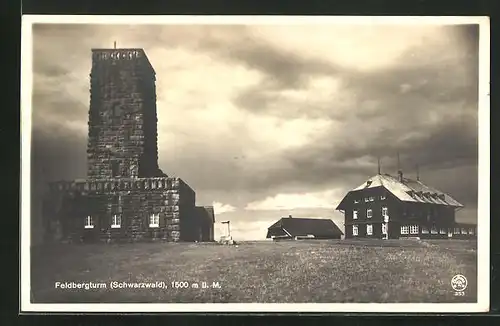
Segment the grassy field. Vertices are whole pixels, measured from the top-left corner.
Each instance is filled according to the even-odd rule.
[[[68,245],[32,249],[31,289],[33,303],[120,302],[134,303],[247,302],[299,303],[304,302],[391,302],[476,302],[477,283],[476,276],[476,241],[434,241],[402,240],[387,241],[375,240],[367,241],[334,240],[328,241],[244,242],[235,247],[208,243],[191,244],[185,243],[148,243],[101,245]],[[126,282],[150,282],[165,281],[168,289],[110,289],[111,281]],[[55,282],[72,282],[102,282],[107,285],[107,289],[55,289]],[[456,274],[466,275],[469,284],[463,297],[455,296],[449,281]],[[172,281],[189,282],[189,288],[171,288]],[[201,289],[201,282],[218,282],[220,287]],[[192,288],[192,283],[197,283],[200,288]]]

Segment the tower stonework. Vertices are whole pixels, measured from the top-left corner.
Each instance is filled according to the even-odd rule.
[[[196,206],[196,195],[194,190],[180,178],[168,176],[160,170],[158,165],[157,118],[155,72],[143,49],[93,49],[90,79],[90,105],[89,109],[87,159],[87,179],[54,182],[49,184],[49,190],[44,198],[43,215],[46,242],[101,242],[153,240],[176,241],[214,241],[213,226],[215,219],[212,207],[205,208]]]
[[[124,177],[153,177],[166,176],[158,167],[157,133],[156,82],[155,72],[146,55],[142,49],[93,49],[92,54],[92,67],[90,77],[90,99],[88,145],[88,170],[87,174],[89,178]]]

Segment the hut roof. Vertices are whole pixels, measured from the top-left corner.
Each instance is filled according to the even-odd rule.
[[[343,235],[343,233],[338,227],[331,219],[309,218],[303,218],[283,217],[268,228],[270,229],[278,227],[283,229],[285,232],[291,236],[302,236],[313,235],[316,237],[325,237]],[[269,231],[267,238],[271,237],[270,236]]]

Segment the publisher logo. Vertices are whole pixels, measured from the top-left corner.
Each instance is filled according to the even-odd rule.
[[[464,276],[460,274],[456,274],[451,280],[451,286],[455,292],[462,292],[466,289],[468,284],[467,282],[467,278]]]

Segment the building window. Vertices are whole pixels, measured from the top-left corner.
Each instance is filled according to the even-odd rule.
[[[382,216],[384,217],[388,217],[388,208],[386,207],[382,207]]]
[[[418,234],[419,232],[419,226],[417,225],[411,225],[410,228],[410,234]]]
[[[358,211],[357,210],[353,210],[353,219],[358,219]]]
[[[474,235],[474,230],[475,229],[471,228],[469,230],[469,235]]]
[[[385,200],[386,198],[385,194],[384,196],[383,194],[380,198],[381,200]]]
[[[116,177],[119,176],[120,168],[120,164],[118,160],[112,160],[111,163],[112,177]]]
[[[353,236],[357,236],[358,234],[358,227],[357,225],[353,225],[352,228],[352,232]]]
[[[374,197],[369,197],[369,201],[374,201]]]
[[[409,233],[409,229],[408,226],[401,226],[400,233],[403,234],[407,234]]]
[[[354,204],[356,204],[360,203],[360,201],[355,199],[354,202]]]
[[[121,110],[121,108],[119,104],[114,104],[112,108],[112,113],[114,117],[120,117],[122,113]]]
[[[369,200],[369,198],[367,197],[363,199],[365,200],[363,201],[368,202]]]
[[[92,216],[88,215],[85,219],[85,226],[83,226],[87,229],[94,228],[94,224],[93,221]]]
[[[446,229],[442,228],[441,228],[439,232],[441,234],[446,234]]]
[[[382,234],[386,235],[387,233],[387,224],[383,223],[382,226],[382,230],[381,228]]]
[[[438,232],[436,228],[434,227],[432,227],[431,230],[431,234],[437,234]]]
[[[460,228],[454,228],[454,234],[460,234]]]
[[[466,228],[462,228],[462,234],[467,234],[467,229]]]
[[[421,233],[424,234],[428,234],[429,232],[428,228],[426,227],[422,227],[421,229]]]
[[[113,215],[112,217],[112,221],[111,228],[120,228],[121,226],[121,215]]]
[[[366,227],[366,234],[368,235],[372,235],[373,233],[373,226],[371,224],[367,224]]]
[[[155,228],[159,227],[159,214],[155,213],[157,214],[152,214],[150,217],[149,226],[152,227],[157,227]]]
[[[367,218],[371,218],[372,216],[372,209],[367,209],[366,214]]]

